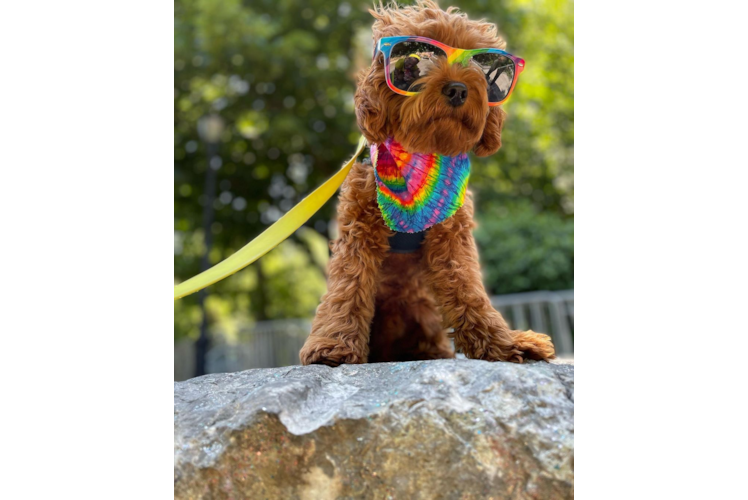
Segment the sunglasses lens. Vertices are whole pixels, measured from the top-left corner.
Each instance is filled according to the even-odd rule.
[[[488,102],[493,103],[497,103],[503,101],[508,95],[511,89],[515,74],[515,66],[513,60],[506,56],[495,53],[484,53],[472,56],[472,61],[480,67],[486,77],[488,88]]]
[[[434,67],[436,58],[441,57],[446,58],[446,53],[440,48],[426,42],[404,41],[394,45],[390,54],[389,71],[389,78],[392,85],[400,90],[414,92],[418,91],[418,86],[413,87],[414,82],[425,75]]]

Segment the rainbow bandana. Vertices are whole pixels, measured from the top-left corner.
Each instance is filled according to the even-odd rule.
[[[470,164],[466,152],[455,156],[448,156],[436,154],[408,153],[401,145],[392,138],[388,138],[383,144],[371,144],[371,157],[375,172],[377,187],[377,199],[384,221],[390,229],[398,232],[413,233],[422,231],[449,218],[463,205],[469,177]]]

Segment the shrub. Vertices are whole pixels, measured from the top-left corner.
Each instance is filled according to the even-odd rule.
[[[553,290],[572,289],[574,285],[573,259],[574,255],[573,228],[573,218],[562,216],[556,213],[548,212],[539,213],[528,206],[503,214],[499,209],[488,213],[479,214],[479,226],[475,234],[480,253],[485,284],[491,294],[500,294],[539,290]]]

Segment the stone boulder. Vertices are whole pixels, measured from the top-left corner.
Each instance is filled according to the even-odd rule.
[[[175,383],[174,444],[175,498],[266,499],[335,499],[339,498],[404,499],[550,499],[573,498],[574,365],[541,362],[517,364],[458,359],[340,366],[298,366],[210,375]]]

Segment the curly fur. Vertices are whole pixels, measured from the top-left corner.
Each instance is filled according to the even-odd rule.
[[[546,359],[554,357],[554,348],[549,336],[533,332],[510,330],[502,316],[492,307],[482,282],[477,250],[471,230],[475,227],[471,195],[455,215],[430,229],[420,250],[412,254],[390,254],[388,239],[394,233],[385,226],[377,204],[375,179],[372,167],[357,162],[344,183],[339,197],[338,220],[341,235],[332,246],[327,292],[322,298],[310,335],[300,353],[302,364],[321,363],[335,366],[340,364],[455,357],[446,332],[451,327],[455,346],[469,358],[521,362],[525,359]],[[452,155],[473,150],[479,157],[494,154],[500,147],[505,111],[487,105],[485,76],[475,68],[441,64],[421,80],[423,92],[410,98],[391,92],[386,83],[381,55],[359,75],[355,99],[357,123],[369,142],[378,143],[393,135],[408,151]],[[375,41],[384,36],[417,35],[433,38],[456,48],[505,47],[492,23],[471,20],[452,6],[442,11],[434,1],[424,0],[411,7],[379,6],[369,12],[374,16],[373,33]],[[460,107],[449,106],[440,90],[447,81],[460,81],[468,87],[467,101]]]

